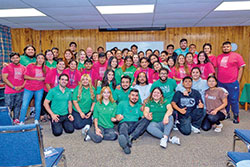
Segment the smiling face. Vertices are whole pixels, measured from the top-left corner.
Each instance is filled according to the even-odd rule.
[[[131,84],[129,79],[127,78],[122,78],[121,83],[121,85],[122,89],[126,91],[127,90],[130,88],[130,84]]]
[[[233,47],[229,44],[224,44],[226,45],[223,45],[222,49],[223,53],[225,53],[226,54],[231,52],[232,48]]]
[[[116,58],[113,58],[111,62],[111,66],[112,68],[116,68],[118,63]]]
[[[185,50],[187,47],[187,42],[186,41],[182,41],[180,44],[180,48],[183,50]]]
[[[141,63],[140,64],[143,69],[146,69],[147,68],[149,64],[147,60],[145,59],[141,60]]]
[[[85,61],[86,59],[86,54],[83,50],[82,52],[81,50],[80,54],[79,58],[80,56],[80,61]]]
[[[104,64],[106,61],[106,57],[105,56],[103,57],[99,57],[98,60],[100,63],[100,64]]]
[[[38,65],[42,65],[45,61],[45,59],[43,55],[38,55],[40,56],[37,56],[36,60]]]
[[[138,102],[139,98],[139,93],[137,92],[131,92],[129,95],[129,101],[134,104],[136,104]]]
[[[212,77],[208,79],[207,83],[209,87],[209,88],[213,88],[216,87],[217,83],[215,79],[215,78]]]
[[[109,71],[107,75],[108,81],[112,81],[114,77],[114,73],[111,71]]]
[[[138,78],[139,83],[141,84],[145,84],[146,82],[146,74],[144,72],[140,72],[142,73],[139,73]]]
[[[204,48],[204,50],[203,50],[206,54],[210,54],[211,53],[211,49],[210,46],[206,45]]]
[[[174,65],[174,60],[173,59],[169,59],[167,63],[169,67],[173,67]]]
[[[72,59],[73,55],[68,51],[66,51],[64,57],[65,55],[65,59],[68,61]]]
[[[163,83],[164,82],[167,80],[168,76],[168,72],[165,70],[161,70],[159,74],[160,79]]]
[[[195,79],[195,81],[199,79],[201,74],[200,75],[200,71],[197,69],[193,69],[191,73],[191,75],[193,79],[194,81]]]
[[[31,47],[29,47],[25,50],[25,54],[30,57],[34,57],[35,55],[35,49],[34,51],[33,47],[29,46]]]
[[[75,70],[77,66],[76,62],[74,61],[72,61],[69,65],[69,67],[71,70]]]
[[[11,62],[16,65],[18,65],[20,61],[20,57],[17,55],[15,55],[11,57]]]
[[[193,64],[193,55],[189,53],[189,54],[186,55],[186,59],[187,63],[192,64]]]
[[[59,53],[57,49],[53,49],[52,51],[54,55],[55,59],[56,58],[59,56]]]
[[[153,65],[153,67],[155,71],[159,71],[161,68],[161,64],[159,62],[155,62]]]
[[[126,67],[131,67],[133,64],[133,60],[130,58],[128,58],[125,62]]]
[[[65,88],[68,83],[68,77],[64,76],[61,76],[59,81],[59,85],[64,88]]]
[[[65,68],[65,63],[62,61],[60,61],[57,65],[57,69],[61,71],[63,71]]]
[[[185,57],[182,55],[181,54],[178,58],[178,61],[179,65],[184,65],[185,61]]]
[[[133,60],[134,64],[138,63],[139,61],[139,57],[136,53],[134,56],[133,54]]]
[[[158,101],[161,99],[162,95],[159,89],[154,89],[153,93],[152,91],[152,96],[153,100]]]
[[[103,98],[103,99],[108,100],[111,94],[109,90],[107,89],[105,89],[102,94]]]
[[[81,80],[81,82],[84,87],[88,87],[89,86],[89,82],[88,77],[83,77]]]
[[[151,56],[150,61],[152,64],[157,61],[158,61],[157,57],[155,56]]]
[[[200,53],[198,57],[198,60],[201,62],[199,63],[204,63],[205,59],[205,54],[204,53]]]
[[[191,89],[192,85],[192,80],[190,79],[185,79],[183,82],[183,87],[186,89]]]

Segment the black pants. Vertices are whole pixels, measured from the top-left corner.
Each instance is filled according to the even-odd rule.
[[[74,131],[74,129],[73,122],[68,119],[68,113],[67,115],[61,116],[59,116],[59,121],[57,122],[53,122],[51,119],[52,131],[53,135],[58,136],[60,136],[63,132],[63,128],[65,132],[68,133],[73,133]]]
[[[225,115],[221,112],[219,110],[216,115],[206,114],[206,116],[202,123],[202,129],[205,131],[207,131],[211,129],[213,124],[219,125],[221,123],[219,122],[225,119]]]
[[[46,97],[48,93],[49,92],[46,92],[44,91],[41,104],[42,105],[41,108],[41,112],[40,116],[44,116],[45,114],[49,114],[48,113],[43,104]],[[51,104],[51,103],[50,102],[50,104]]]
[[[118,130],[120,135],[122,135],[123,134],[128,140],[130,134],[131,137],[132,135],[132,139],[135,140],[141,135],[144,133],[147,128],[148,124],[149,126],[150,121],[145,118],[140,119],[139,121],[135,122],[123,122],[118,125]]]
[[[82,119],[79,113],[80,112],[78,112],[74,110],[73,109],[72,114],[74,118],[73,124],[75,129],[81,129],[87,125],[90,125],[91,127],[92,123],[92,119],[91,115],[88,119],[83,118],[85,119]]]

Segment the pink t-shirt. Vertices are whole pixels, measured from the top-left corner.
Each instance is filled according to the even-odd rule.
[[[189,75],[186,74],[185,67],[184,66],[180,66],[178,71],[175,67],[175,76],[174,74],[175,78],[182,79],[187,76]],[[177,84],[181,83],[179,82],[181,81],[176,81]]]
[[[37,65],[33,64],[29,64],[26,68],[26,70],[25,75],[36,78],[39,78],[46,77],[46,74],[49,70],[50,69],[46,66],[45,65],[46,70],[46,73],[43,72],[43,71],[42,67],[38,67]],[[43,81],[33,80],[27,80],[25,85],[25,89],[31,90],[32,91],[36,91],[44,88],[45,84],[44,79]]]
[[[217,63],[216,62],[216,56],[215,55],[211,55],[208,57],[213,66],[216,68]]]
[[[26,68],[22,65],[20,64],[16,65],[12,63],[9,64],[9,65],[3,68],[2,73],[3,74],[8,74],[8,75],[7,79],[11,82],[13,86],[22,86],[24,82],[24,74],[26,70]],[[23,89],[19,91],[17,91],[11,88],[6,84],[5,87],[5,89],[4,93],[7,94],[11,94],[23,92]]]
[[[153,82],[157,81],[159,78],[159,73],[158,72],[154,72],[153,77]]]
[[[174,78],[173,77],[175,74],[175,67],[169,67],[170,71],[169,69],[168,77],[170,78]]]
[[[45,84],[49,84],[51,88],[51,89],[55,87],[59,84],[59,76],[62,74],[59,74],[56,68],[51,70],[50,70],[46,76],[45,80]],[[48,92],[47,88],[43,89],[47,92]],[[65,70],[61,73],[64,74],[65,74]]]
[[[193,58],[194,65],[195,64],[199,63],[198,62],[198,55],[196,53]]]
[[[233,52],[231,52],[227,54],[220,54],[217,58],[217,68],[218,80],[223,83],[232,83],[236,81],[238,77],[239,68],[246,65],[243,59],[240,54]]]
[[[108,62],[107,64],[107,60],[104,64],[102,64],[98,62],[94,64],[92,68],[93,68],[94,73],[97,73],[97,78],[98,80],[102,80],[104,76],[104,74],[107,68]]]
[[[118,64],[118,68],[123,66],[124,62],[124,60],[122,58]]]
[[[81,74],[81,75],[85,74],[89,74],[89,76],[90,76],[92,81],[92,85],[95,86],[95,80],[99,79],[98,78],[97,73],[94,73],[92,68],[90,71],[88,71],[85,69],[87,68],[83,69],[82,73]]]
[[[192,68],[196,67],[198,65],[194,64],[191,64],[187,63],[187,65],[189,69],[190,73],[191,73]]]
[[[197,67],[199,67],[201,71],[201,78],[206,80],[210,74],[214,74],[215,72],[214,68],[212,64],[212,63],[209,62],[205,64],[197,64]]]
[[[149,83],[153,83],[153,80],[154,70],[148,67],[147,69],[138,68],[135,72],[134,74],[134,78],[138,78],[137,77],[140,72],[142,72],[146,73],[147,77],[148,77],[148,81]]]
[[[81,78],[81,74],[77,69],[74,71],[73,72],[69,69],[65,69],[64,72],[66,74],[69,76],[69,80],[67,86],[67,87],[71,89],[75,88],[78,84],[78,82],[79,82]]]

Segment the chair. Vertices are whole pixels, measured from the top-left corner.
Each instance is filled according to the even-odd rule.
[[[244,129],[235,129],[234,134],[233,149],[234,152],[235,150],[235,145],[237,140],[240,140],[243,141],[246,145],[249,153],[250,151],[250,130]]]
[[[0,108],[0,126],[13,125],[13,122],[11,117],[10,114],[9,108],[5,106],[1,107]]]
[[[228,163],[227,162],[227,166],[237,166],[238,163],[246,160],[250,160],[250,153],[248,152],[228,152],[227,154],[230,159]]]
[[[47,158],[45,158],[44,154],[44,150],[41,131],[39,125],[33,124],[26,124],[28,125],[5,126],[0,126],[0,150],[1,148],[0,155],[0,166],[24,166],[37,165],[45,167],[51,167],[59,164],[59,161],[62,159],[64,163],[64,166],[66,166],[66,159],[63,153],[65,149],[61,148],[55,148],[58,153],[57,154]]]

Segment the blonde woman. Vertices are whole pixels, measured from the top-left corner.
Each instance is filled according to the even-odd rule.
[[[81,73],[83,69],[81,68],[85,68],[84,63],[86,59],[87,59],[85,50],[81,49],[80,49],[77,55],[78,68],[77,66],[77,68]]]
[[[82,129],[82,127],[84,132],[84,129],[89,129],[92,124],[92,120],[91,116],[93,112],[95,97],[95,90],[92,84],[92,82],[90,76],[87,74],[83,74],[80,81],[78,86],[74,89],[73,94],[73,109],[72,114],[74,118],[74,120],[73,124],[75,129]]]
[[[92,141],[96,143],[100,143],[103,140],[110,140],[112,141],[117,139],[117,134],[114,129],[114,124],[112,123],[117,121],[115,117],[117,106],[112,96],[112,94],[111,90],[108,86],[104,86],[101,91],[100,98],[96,104],[95,104],[93,117],[94,119],[94,125],[95,129],[94,131],[88,130],[86,130],[86,137],[83,139],[86,141],[90,139],[92,139]]]

